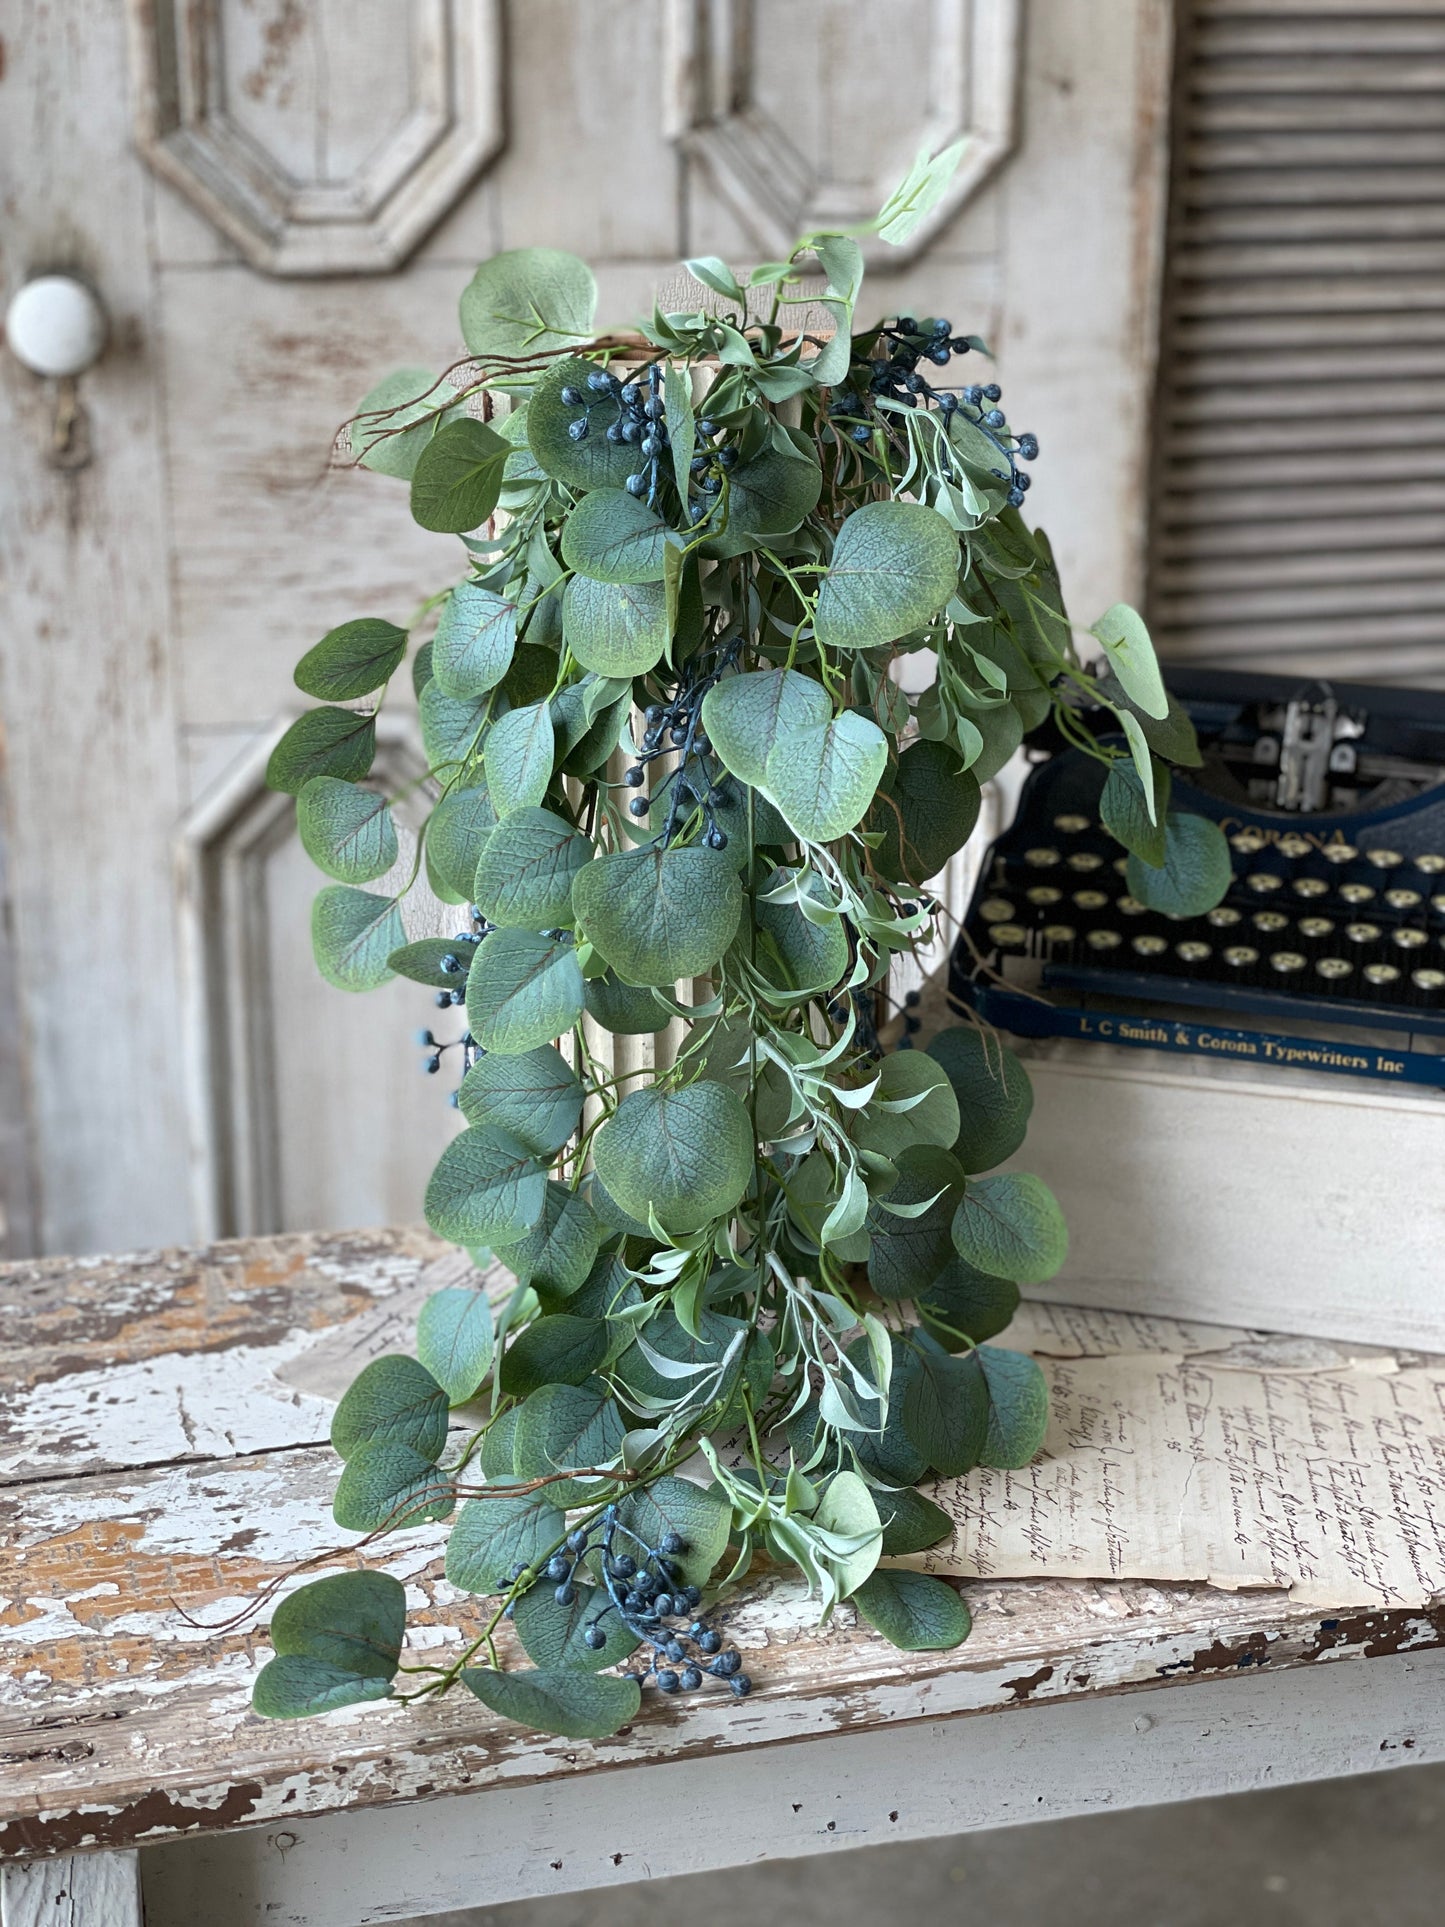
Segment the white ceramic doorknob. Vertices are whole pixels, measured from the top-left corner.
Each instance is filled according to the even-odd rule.
[[[107,332],[106,315],[96,294],[83,282],[69,275],[55,274],[36,277],[22,287],[9,302],[4,329],[11,350],[24,366],[45,377],[73,378],[85,372],[101,356]]]

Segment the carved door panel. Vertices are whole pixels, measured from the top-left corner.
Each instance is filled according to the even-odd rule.
[[[955,192],[906,257],[876,261],[875,304],[943,311],[996,344],[1011,414],[1045,442],[1033,502],[1056,540],[1083,619],[1138,585],[1168,50],[1166,0],[1081,9],[1067,0],[928,0],[903,16],[840,0],[276,0],[36,0],[6,35],[0,93],[0,178],[5,181],[4,294],[40,270],[71,269],[93,282],[112,317],[108,353],[80,383],[90,465],[55,465],[53,389],[0,356],[4,436],[0,656],[8,913],[0,932],[0,1145],[11,1248],[95,1249],[221,1233],[411,1217],[453,1115],[411,1040],[430,1015],[426,992],[403,985],[351,1000],[321,984],[309,959],[306,906],[315,879],[296,845],[291,808],[262,787],[266,746],[297,705],[289,671],[308,642],[350,615],[405,616],[458,570],[454,543],[410,527],[396,483],[324,470],[331,433],[379,374],[400,365],[446,366],[458,349],[455,300],[476,261],[501,247],[571,247],[597,266],[605,319],[626,322],[689,251],[770,257],[804,226],[866,218],[922,140],[972,139]],[[403,769],[419,754],[403,717],[382,753]]]

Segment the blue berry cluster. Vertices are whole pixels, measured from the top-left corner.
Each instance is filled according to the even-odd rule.
[[[703,843],[719,852],[727,847],[728,835],[718,822],[715,812],[736,800],[735,782],[717,759],[701,723],[702,703],[708,692],[737,659],[740,644],[737,639],[702,652],[687,664],[670,699],[650,705],[645,713],[646,729],[624,780],[628,787],[643,792],[648,766],[662,756],[677,755],[677,766],[661,787],[667,795],[668,812],[660,840],[666,845],[675,833],[679,819],[700,805],[703,813]],[[654,798],[639,792],[629,803],[630,814],[640,819],[650,812]]]
[[[662,460],[670,445],[660,388],[660,367],[656,362],[649,368],[645,382],[634,380],[623,383],[605,370],[596,369],[587,376],[585,387],[563,386],[560,397],[565,405],[582,411],[570,423],[567,431],[574,441],[583,441],[594,432],[594,415],[606,421],[601,431],[610,443],[636,445],[641,459],[637,470],[626,478],[626,489],[655,507],[662,473]]]
[[[744,1698],[752,1687],[736,1648],[726,1646],[720,1633],[703,1618],[693,1617],[701,1601],[701,1589],[685,1582],[676,1561],[688,1548],[678,1533],[669,1531],[653,1548],[622,1520],[617,1504],[611,1504],[590,1525],[569,1532],[563,1549],[549,1557],[540,1578],[553,1587],[557,1605],[570,1608],[576,1598],[575,1584],[580,1566],[598,1574],[608,1599],[583,1630],[583,1642],[592,1651],[602,1651],[608,1639],[602,1623],[614,1613],[645,1649],[640,1664],[629,1671],[641,1682],[651,1680],[664,1695],[699,1689],[706,1675],[726,1682],[734,1697]],[[514,1583],[525,1577],[528,1569],[518,1564],[510,1574]]]
[[[465,1004],[465,987],[475,947],[493,927],[474,903],[469,908],[471,927],[453,937],[454,949],[443,954],[439,964],[443,973],[455,979],[454,987],[435,991],[434,1002],[439,1010]],[[469,1031],[456,1038],[444,1041],[438,1040],[430,1029],[417,1031],[417,1044],[425,1052],[422,1067],[425,1073],[433,1075],[441,1071],[444,1053],[455,1048],[461,1051],[464,1073],[482,1053]],[[455,1105],[458,1099],[453,1091],[451,1102]]]
[[[851,371],[854,383],[867,382],[862,393],[850,388],[836,394],[831,411],[835,418],[855,419],[850,434],[858,444],[869,442],[878,420],[872,409],[872,398],[883,398],[910,407],[935,403],[946,424],[960,411],[992,444],[1007,467],[992,470],[997,479],[1008,482],[1008,504],[1020,507],[1032,478],[1019,464],[1036,459],[1040,448],[1034,434],[1012,434],[998,405],[1002,391],[996,383],[969,385],[957,391],[935,389],[919,370],[920,361],[944,369],[954,356],[968,352],[973,344],[965,337],[953,335],[951,322],[941,317],[921,325],[913,316],[904,316],[881,330],[880,339],[890,350]]]

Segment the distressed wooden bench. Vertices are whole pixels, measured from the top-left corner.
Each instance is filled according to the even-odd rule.
[[[0,1423],[0,1618],[6,1698],[0,1714],[0,1847],[4,1926],[139,1927],[142,1889],[148,1927],[339,1927],[751,1861],[1326,1777],[1445,1757],[1445,1610],[1321,1615],[1276,1593],[1230,1594],[1196,1586],[1013,1581],[966,1588],[977,1630],[954,1654],[902,1656],[843,1611],[823,1630],[790,1585],[763,1583],[731,1622],[759,1686],[750,1700],[647,1701],[635,1726],[597,1745],[532,1737],[464,1697],[414,1708],[376,1706],[294,1726],[264,1723],[247,1710],[265,1627],[225,1623],[290,1563],[333,1543],[328,1402],[292,1382],[309,1351],[376,1347],[376,1308],[407,1303],[445,1254],[425,1232],[406,1231],[248,1241],[117,1259],[37,1262],[0,1271],[0,1329],[9,1366]],[[422,1602],[420,1637],[441,1643],[470,1610],[441,1581],[435,1528],[387,1540],[387,1562]]]

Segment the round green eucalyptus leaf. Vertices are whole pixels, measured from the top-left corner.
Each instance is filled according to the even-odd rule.
[[[959,1477],[979,1464],[987,1435],[989,1408],[988,1393],[976,1352],[958,1358],[942,1350],[924,1335],[916,1341],[915,1354],[902,1388],[901,1410],[905,1434],[931,1467],[946,1477]]]
[[[463,416],[438,429],[421,451],[411,477],[410,503],[413,520],[429,532],[461,534],[478,528],[492,515],[500,495],[504,466],[510,451],[508,443],[488,424]]]
[[[618,746],[631,709],[631,687],[588,673],[581,682],[568,685],[552,699],[549,709],[558,743],[562,772],[584,779],[600,769]],[[597,705],[598,684],[619,690],[616,700]]]
[[[867,503],[854,510],[842,524],[819,596],[815,629],[823,648],[847,650],[882,647],[926,623],[948,600],[956,587],[960,558],[958,535],[933,508],[917,503],[889,501]]]
[[[325,775],[356,783],[368,773],[374,757],[376,729],[374,716],[332,706],[306,711],[290,725],[271,752],[266,771],[266,787],[296,796],[315,777]]]
[[[737,874],[722,854],[697,846],[608,854],[581,868],[573,882],[573,903],[577,920],[596,949],[621,978],[634,985],[670,986],[678,979],[704,972],[722,956],[737,929],[743,896]]]
[[[585,1178],[583,1189],[597,1215],[609,1230],[629,1238],[653,1242],[654,1236],[648,1224],[625,1211],[606,1189],[594,1170]]]
[[[504,1394],[522,1398],[548,1384],[580,1385],[605,1362],[610,1344],[605,1320],[575,1316],[564,1311],[540,1317],[511,1338],[503,1357],[499,1377]]]
[[[771,946],[770,956],[755,958],[756,967],[780,989],[793,992],[800,1000],[833,989],[847,972],[850,961],[849,945],[840,914],[831,911],[823,922],[810,921],[796,902],[767,902],[767,894],[789,879],[790,873],[778,869],[766,879],[754,906],[758,934]],[[818,880],[808,875],[803,886],[811,899],[822,895]],[[746,949],[749,934],[745,927],[735,941]],[[776,973],[767,966],[776,959]]]
[[[1025,1355],[982,1344],[975,1355],[982,1370],[989,1400],[989,1419],[980,1461],[981,1465],[1015,1470],[1028,1464],[1042,1447],[1047,1430],[1049,1406],[1047,1383],[1036,1361]]]
[[[927,1046],[927,1054],[941,1065],[950,1079],[959,1106],[960,1128],[953,1150],[965,1173],[985,1172],[1008,1158],[1022,1145],[1033,1103],[1033,1091],[1022,1061],[998,1036],[975,1025],[959,1025],[937,1033]]]
[[[587,386],[587,376],[596,372],[596,364],[572,357],[555,365],[540,379],[529,402],[527,412],[527,437],[533,456],[549,476],[571,489],[621,488],[641,461],[635,445],[608,441],[605,428],[618,418],[619,405],[613,396],[593,397]],[[563,387],[588,395],[586,404],[575,406],[561,401]],[[568,430],[582,418],[589,424],[584,438],[575,440]]]
[[[491,1304],[484,1290],[461,1286],[443,1288],[431,1294],[421,1307],[417,1322],[417,1353],[422,1364],[442,1388],[451,1406],[463,1403],[473,1397],[491,1370],[494,1348],[494,1324]]]
[[[1171,916],[1200,916],[1220,902],[1232,882],[1232,863],[1228,841],[1217,823],[1198,815],[1170,810],[1165,817],[1165,842],[1163,866],[1156,868],[1145,863],[1135,853],[1128,856],[1126,878],[1130,893],[1155,910]]]
[[[425,1202],[426,1221],[438,1235],[462,1246],[502,1245],[522,1237],[541,1213],[546,1195],[546,1174],[528,1147],[501,1127],[491,1123],[468,1127],[447,1144],[429,1180]]]
[[[963,1175],[955,1160],[946,1152],[930,1145],[914,1145],[896,1155],[897,1180],[885,1196],[871,1200],[866,1223],[870,1238],[868,1269],[870,1282],[878,1296],[892,1299],[917,1297],[944,1267],[953,1251],[950,1229]],[[900,1215],[893,1207],[902,1207],[914,1215]]]
[[[708,554],[728,554],[750,545],[752,537],[787,534],[798,528],[817,505],[822,485],[822,473],[812,448],[790,440],[770,442],[760,453],[731,470],[728,480],[727,530],[717,542],[708,545]]]
[[[616,1035],[654,1034],[666,1028],[670,1020],[669,1014],[653,995],[651,989],[622,983],[610,969],[603,976],[590,979],[585,984],[585,1001],[587,1014],[604,1028]]]
[[[863,1618],[895,1646],[906,1651],[935,1651],[952,1649],[967,1639],[971,1630],[970,1611],[956,1590],[939,1578],[906,1570],[878,1570],[853,1596]]]
[[[405,657],[408,633],[391,622],[376,618],[359,618],[335,627],[301,658],[293,675],[297,688],[323,702],[342,703],[368,695],[387,682]]]
[[[464,1077],[458,1091],[458,1104],[467,1123],[498,1125],[540,1158],[551,1159],[575,1132],[581,1117],[584,1099],[581,1081],[554,1045],[548,1043],[522,1054],[487,1053],[478,1059]]]
[[[1053,1276],[1064,1263],[1068,1245],[1067,1229],[1056,1199],[1041,1179],[1026,1173],[1002,1173],[968,1182],[953,1219],[953,1241],[961,1258],[989,1275],[1021,1284],[1039,1283]]]
[[[616,1666],[629,1657],[640,1642],[610,1607],[606,1591],[581,1583],[574,1583],[572,1601],[564,1607],[557,1603],[555,1585],[544,1581],[530,1588],[516,1602],[513,1616],[517,1635],[528,1656],[538,1668],[591,1673]],[[604,1644],[595,1651],[586,1644],[585,1635],[594,1622],[605,1636]]]
[[[1017,1284],[982,1272],[955,1254],[927,1287],[918,1294],[916,1304],[924,1326],[944,1349],[957,1352],[972,1344],[977,1345],[1003,1331],[1012,1320],[1021,1298]]]
[[[722,679],[704,697],[702,712],[703,723],[714,749],[728,770],[741,781],[756,788],[764,783],[768,757],[781,738],[794,738],[811,728],[828,723],[832,713],[832,704],[822,685],[794,670],[751,671]]]
[[[875,1496],[883,1531],[881,1553],[884,1558],[900,1557],[926,1550],[953,1536],[954,1522],[944,1510],[909,1486],[890,1491],[878,1491]]]
[[[432,668],[436,681],[447,696],[464,702],[482,696],[501,682],[511,664],[517,633],[517,609],[512,603],[476,582],[464,582],[455,589],[444,605],[433,641]]]
[[[592,856],[592,846],[578,830],[546,809],[531,806],[506,815],[490,835],[476,867],[472,898],[488,920],[497,925],[523,927],[538,931],[568,926],[572,921],[571,893],[574,876]]]
[[[398,975],[433,988],[450,990],[458,987],[467,970],[473,947],[468,941],[455,938],[423,938],[407,944],[390,954],[387,961],[390,969]]]
[[[280,1601],[272,1617],[268,1635],[277,1656],[309,1659],[359,1680],[389,1682],[395,1673],[405,1633],[405,1588],[394,1576],[370,1569],[333,1574],[300,1588]],[[265,1708],[271,1717],[286,1716]],[[347,1703],[337,1698],[331,1704]]]
[[[425,846],[431,879],[444,885],[450,901],[471,902],[478,861],[498,817],[485,783],[450,792],[439,801],[427,823]]]
[[[525,248],[500,252],[481,264],[461,295],[459,306],[462,337],[470,354],[480,358],[527,359],[562,349],[591,338],[597,298],[596,280],[587,264],[571,253],[549,248]]]
[[[398,839],[387,800],[377,792],[334,777],[319,776],[307,782],[297,799],[297,824],[300,841],[310,859],[329,876],[346,883],[364,883],[380,877],[398,861]]]
[[[312,939],[314,956],[322,976],[336,988],[357,992],[377,988],[393,976],[388,957],[406,942],[406,933],[396,900],[339,884],[327,886],[318,893],[312,908]]]
[[[585,1283],[603,1241],[604,1229],[585,1198],[565,1185],[549,1179],[540,1215],[521,1239],[501,1245],[498,1255],[521,1281],[556,1298],[565,1298]],[[580,1382],[601,1360],[595,1360],[571,1382]]]
[[[586,1504],[597,1490],[598,1476],[617,1461],[628,1425],[624,1414],[604,1380],[593,1378],[578,1386],[551,1384],[531,1393],[521,1407],[515,1442],[515,1462],[520,1479],[531,1479],[574,1470],[586,1476],[559,1478],[541,1488],[538,1495],[559,1510]]]
[[[886,1055],[878,1069],[878,1087],[865,1109],[858,1116],[852,1135],[859,1149],[874,1151],[892,1160],[912,1145],[931,1145],[946,1149],[954,1145],[959,1131],[959,1107],[950,1081],[943,1067],[924,1053],[909,1050]]]
[[[825,843],[843,835],[863,820],[887,763],[888,740],[874,721],[853,710],[846,710],[831,720],[779,737],[768,756],[763,779],[768,794],[797,835],[811,842]]]
[[[941,871],[953,855],[965,845],[977,823],[982,798],[977,777],[961,768],[959,753],[947,743],[920,739],[901,753],[891,785],[880,793],[869,821],[884,829],[884,840],[874,860],[882,876],[919,886]]]
[[[351,448],[361,466],[409,482],[422,451],[440,426],[458,417],[459,410],[446,407],[454,392],[425,368],[407,367],[392,372],[366,394],[347,430]]]
[[[662,657],[670,636],[665,590],[660,581],[608,582],[578,573],[569,580],[563,599],[563,632],[566,643],[579,665],[605,677],[634,677],[652,669]]]
[[[491,932],[476,949],[467,984],[467,1015],[470,1032],[486,1051],[507,1054],[527,1053],[567,1032],[580,1017],[584,1007],[584,982],[573,946],[528,930],[511,928]]]
[[[562,529],[561,554],[568,567],[600,582],[612,584],[660,583],[663,579],[667,526],[656,512],[625,489],[596,489],[587,494],[571,509]]]
[[[489,1709],[535,1731],[554,1734],[575,1740],[605,1738],[634,1719],[640,1707],[641,1690],[636,1678],[568,1671],[520,1670],[502,1672],[467,1667],[461,1674],[462,1681]]]
[[[333,1518],[341,1529],[369,1533],[389,1531],[447,1518],[456,1500],[450,1479],[423,1455],[401,1440],[371,1439],[356,1447],[344,1466],[333,1500]]]
[[[390,1354],[371,1360],[347,1389],[333,1415],[330,1434],[332,1446],[343,1459],[349,1458],[359,1446],[376,1438],[403,1442],[430,1462],[437,1461],[447,1441],[447,1392],[419,1360],[403,1354]]]
[[[449,1536],[444,1563],[447,1581],[461,1590],[483,1595],[507,1591],[514,1566],[533,1567],[543,1560],[560,1539],[564,1528],[555,1509],[537,1494],[472,1498],[464,1503]],[[509,1478],[513,1470],[509,1460],[498,1476]],[[504,1427],[505,1414],[492,1429]]]
[[[448,773],[478,751],[485,741],[488,728],[489,697],[463,701],[447,696],[434,677],[423,687],[418,704],[423,743],[428,761],[434,771]]]
[[[521,809],[540,805],[549,789],[556,759],[555,734],[548,704],[542,701],[510,711],[493,724],[486,738],[485,765],[488,788],[499,817],[503,818]]]
[[[646,1224],[650,1210],[667,1231],[684,1235],[731,1211],[744,1195],[753,1172],[754,1144],[749,1114],[737,1097],[723,1085],[700,1081],[673,1093],[652,1087],[630,1093],[594,1138],[594,1160],[603,1185],[627,1212]]]

